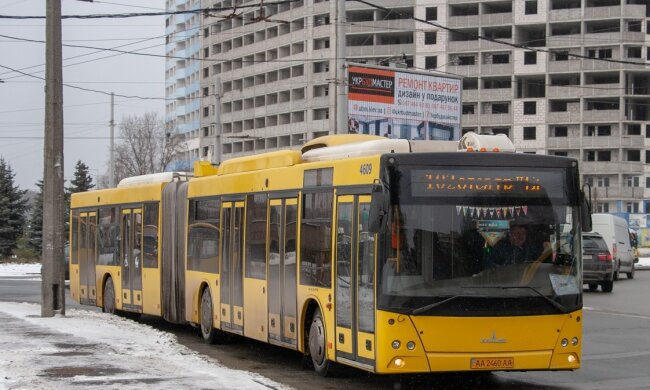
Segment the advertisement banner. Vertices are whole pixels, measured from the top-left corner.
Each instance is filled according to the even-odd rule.
[[[352,65],[348,69],[348,133],[355,133],[376,135],[392,138],[431,140],[456,140],[460,138],[461,122],[461,90],[462,84],[460,79],[425,73],[411,72],[402,69],[388,68],[380,68]]]

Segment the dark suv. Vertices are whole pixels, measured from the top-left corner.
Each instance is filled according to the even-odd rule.
[[[608,249],[607,245],[602,236],[596,233],[584,233],[582,237],[583,259],[583,283],[588,284],[590,291],[596,291],[599,284],[603,292],[611,292],[613,289],[613,282],[614,270],[612,256]]]

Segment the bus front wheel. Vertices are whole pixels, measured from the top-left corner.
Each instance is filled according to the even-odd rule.
[[[113,283],[112,278],[108,277],[104,286],[102,311],[106,313],[112,314],[116,314],[115,295],[115,291]]]
[[[201,335],[204,341],[209,344],[214,344],[216,340],[217,336],[217,330],[213,326],[213,320],[212,305],[211,296],[209,288],[204,288],[201,299],[200,314],[201,312],[200,325]]]
[[[309,351],[315,372],[322,376],[327,376],[331,366],[331,362],[327,358],[326,346],[327,344],[324,322],[320,309],[315,310],[310,327],[308,339],[309,345]]]

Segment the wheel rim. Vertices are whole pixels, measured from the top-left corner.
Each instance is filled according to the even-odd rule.
[[[115,309],[115,299],[113,287],[112,282],[109,280],[106,285],[105,289],[104,298],[104,311],[108,313],[114,313]]]
[[[201,329],[204,336],[207,336],[212,330],[212,317],[211,300],[209,294],[206,289],[202,295],[201,310]]]
[[[309,339],[309,344],[310,354],[314,362],[319,365],[323,362],[325,355],[325,338],[324,329],[321,317],[316,317],[312,322],[310,330]]]

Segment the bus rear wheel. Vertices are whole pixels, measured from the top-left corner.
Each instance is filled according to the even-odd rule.
[[[205,288],[202,294],[200,310],[201,315],[200,322],[200,327],[201,335],[204,341],[209,344],[215,344],[217,336],[217,331],[213,325],[213,317],[211,296],[209,288]]]
[[[109,277],[106,281],[103,292],[103,302],[102,311],[106,313],[112,314],[116,314],[115,295],[115,291],[113,283],[111,278]]]
[[[332,364],[327,358],[326,346],[327,344],[324,322],[320,309],[316,309],[313,316],[308,335],[309,351],[315,372],[322,376],[327,376],[330,370]]]

